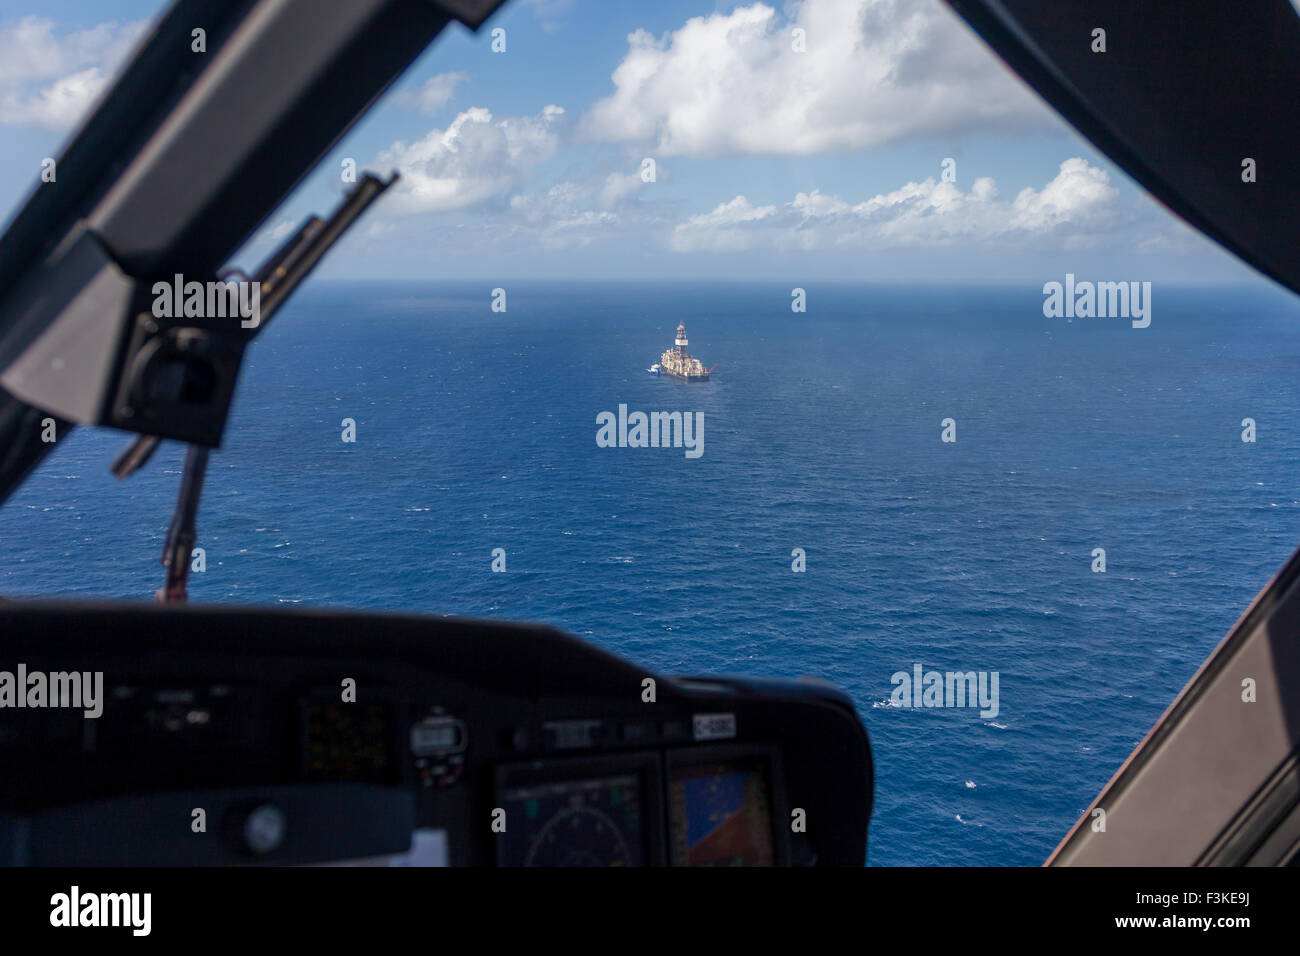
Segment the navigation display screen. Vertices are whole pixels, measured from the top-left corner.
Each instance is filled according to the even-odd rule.
[[[387,706],[383,704],[352,703],[314,699],[303,703],[305,738],[305,769],[307,778],[315,781],[389,782],[394,770],[391,752],[392,726]]]
[[[671,863],[677,866],[770,866],[774,864],[770,791],[765,761],[755,758],[674,767],[669,773]]]
[[[506,831],[498,835],[498,862],[510,866],[640,866],[645,864],[645,839],[642,826],[641,775],[635,772],[612,776],[506,786],[500,793],[507,823]]]

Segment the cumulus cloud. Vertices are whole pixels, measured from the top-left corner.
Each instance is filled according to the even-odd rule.
[[[115,70],[126,57],[145,27],[143,22],[123,24],[108,22],[86,30],[57,33],[53,21],[35,16],[27,16],[15,22],[0,25],[0,124],[65,130],[82,118],[106,86]]]
[[[762,247],[784,249],[917,247],[950,245],[960,242],[1038,243],[1055,240],[1071,249],[1090,244],[1118,224],[1127,213],[1117,208],[1119,192],[1110,182],[1106,172],[1077,157],[1063,161],[1056,176],[1041,189],[1025,188],[1010,202],[999,201],[996,181],[987,177],[977,178],[965,192],[954,183],[927,179],[854,203],[816,190],[799,193],[782,207],[753,205],[743,194],[721,204],[709,213],[692,216],[676,224],[669,238],[669,246],[678,252],[731,251]]]
[[[776,206],[753,206],[745,196],[739,195],[732,200],[719,204],[712,212],[690,217],[676,227],[672,235],[671,244],[677,251],[733,251],[749,248],[762,233],[752,227],[778,215]]]
[[[552,252],[625,241],[680,253],[733,253],[748,250],[776,251],[783,254],[869,251],[910,248],[1085,248],[1114,237],[1120,228],[1151,225],[1154,205],[1125,205],[1106,172],[1078,157],[1065,160],[1041,188],[1027,187],[1004,199],[990,176],[974,179],[968,187],[931,178],[854,201],[816,189],[798,192],[785,203],[760,203],[740,194],[704,212],[683,216],[676,202],[646,194],[637,172],[593,172],[581,182],[567,180],[535,187],[507,182],[517,169],[506,161],[507,147],[494,140],[487,163],[477,164],[449,148],[435,150],[403,211],[459,209],[493,196],[502,201],[483,204],[473,219],[457,219],[458,243],[471,234]],[[455,144],[466,127],[493,129],[491,120],[469,117],[450,140]],[[467,177],[462,162],[481,174]],[[458,128],[454,122],[437,144]]]
[[[594,140],[644,144],[662,155],[809,154],[876,147],[917,137],[946,136],[970,130],[1031,125],[1050,115],[1033,96],[942,4],[928,0],[801,0],[786,19],[763,2],[693,19],[659,39],[640,29],[628,37],[629,50],[612,75],[615,93],[593,105],[581,122],[581,133]]]
[[[571,197],[565,194],[574,184],[564,183],[552,187],[544,194],[521,194],[511,198],[511,211],[519,214],[533,230],[536,240],[545,251],[558,251],[588,246],[620,222],[617,213],[601,210],[575,208]]]
[[[528,179],[535,167],[555,154],[564,111],[560,106],[548,105],[537,116],[495,119],[488,109],[475,107],[460,113],[445,129],[435,129],[411,145],[400,141],[379,154],[378,164],[396,167],[402,176],[385,206],[390,210],[406,213],[442,212],[467,208],[493,199],[501,199]]]
[[[400,92],[395,99],[398,104],[416,110],[425,115],[432,116],[436,114],[451,102],[457,86],[468,80],[468,75],[462,72],[449,72],[435,75],[427,80],[419,88]]]
[[[644,183],[639,172],[629,173],[615,173],[608,174],[600,191],[600,203],[607,207],[616,205],[638,192]]]
[[[543,191],[520,192],[511,198],[508,210],[534,234],[544,249],[551,251],[588,246],[593,242],[631,233],[645,235],[664,228],[668,224],[653,204],[633,202],[643,184],[639,173],[610,173],[602,179],[595,172],[584,182],[562,181]]]
[[[1117,191],[1110,183],[1106,171],[1090,166],[1083,158],[1071,158],[1061,164],[1059,174],[1039,192],[1028,188],[1019,193],[1012,205],[1014,227],[1032,230],[1042,230],[1077,219],[1079,215],[1103,205],[1116,197]]]

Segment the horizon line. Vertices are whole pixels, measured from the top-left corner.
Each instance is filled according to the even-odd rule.
[[[499,277],[475,276],[451,276],[439,277],[417,276],[364,277],[352,276],[313,276],[309,282],[322,283],[398,283],[445,284],[530,282],[535,283],[610,283],[749,284],[757,286],[775,286],[819,284],[866,285],[893,287],[913,287],[917,286],[1015,288],[1036,287],[1070,273],[1062,272],[1032,279],[912,279],[900,278],[876,279],[805,277],[775,278],[766,276],[761,278],[679,276],[537,276],[523,275]],[[1268,290],[1295,296],[1294,292],[1263,276],[1254,279],[1207,279],[1189,278],[1136,280],[1156,282],[1166,286],[1202,288],[1208,286]],[[1072,273],[1091,282],[1094,272]],[[1109,276],[1095,281],[1130,281]]]

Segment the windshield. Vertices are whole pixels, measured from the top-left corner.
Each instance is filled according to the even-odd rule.
[[[234,258],[249,268],[369,169],[400,177],[249,350],[223,444],[208,466],[188,589],[191,601],[375,608],[545,621],[667,673],[811,674],[845,687],[870,725],[879,771],[870,862],[883,865],[1040,863],[1294,547],[1300,522],[1287,411],[1295,406],[1300,344],[1294,300],[1168,213],[1054,114],[940,3],[813,0],[791,5],[536,0],[508,5],[477,33],[453,26]],[[129,434],[87,427],[70,434],[0,511],[0,595],[150,599],[186,449],[172,442],[125,482],[109,473]],[[13,210],[158,10],[152,1],[4,3],[0,4],[0,202]]]

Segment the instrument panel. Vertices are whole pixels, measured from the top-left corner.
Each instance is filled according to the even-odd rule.
[[[822,682],[661,676],[557,630],[529,625],[373,614],[157,606],[5,604],[0,613],[0,863],[35,865],[185,865],[346,864],[520,866],[700,866],[861,865],[865,860],[872,780],[868,736],[846,695]],[[35,674],[68,691],[73,673],[89,701],[32,697]]]

